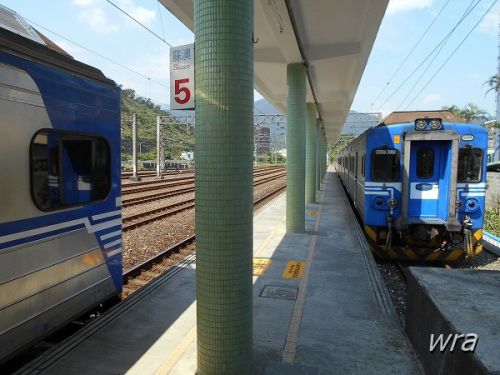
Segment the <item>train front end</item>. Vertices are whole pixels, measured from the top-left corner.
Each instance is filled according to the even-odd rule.
[[[365,182],[367,191],[365,205],[372,213],[366,212],[365,229],[379,255],[390,258],[448,262],[461,261],[482,252],[482,232],[484,216],[486,179],[486,161],[484,156],[487,145],[487,131],[478,125],[455,123],[443,123],[440,118],[415,120],[414,124],[390,125],[375,130],[367,143],[367,155],[371,156],[372,170],[372,181]]]

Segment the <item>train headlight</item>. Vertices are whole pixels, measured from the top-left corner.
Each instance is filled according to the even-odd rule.
[[[442,123],[440,119],[431,119],[429,123],[432,130],[440,130],[442,127]]]
[[[477,211],[480,207],[479,202],[477,199],[473,198],[469,198],[465,203],[465,211],[468,212],[473,212]]]
[[[415,125],[416,130],[424,130],[426,127],[426,121],[422,119],[418,119],[420,120],[416,120]]]
[[[387,202],[388,206],[392,209],[394,209],[397,205],[398,202],[397,201],[395,198],[390,198]]]

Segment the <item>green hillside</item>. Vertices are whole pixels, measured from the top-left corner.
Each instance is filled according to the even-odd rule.
[[[132,154],[132,138],[131,133],[132,125],[131,120],[134,113],[137,115],[138,137],[138,141],[140,144],[140,151],[138,146],[138,154],[139,160],[154,160],[156,157],[156,118],[158,115],[163,116],[170,116],[169,112],[162,110],[159,105],[155,105],[150,99],[136,95],[135,91],[131,89],[122,89],[121,101],[122,123],[121,127],[122,137],[122,161],[131,160]],[[187,125],[176,122],[175,124],[161,127],[166,133],[165,155],[167,160],[178,159],[182,151],[194,151],[194,129],[185,127]]]

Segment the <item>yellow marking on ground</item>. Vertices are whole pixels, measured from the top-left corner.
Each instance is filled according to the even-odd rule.
[[[254,253],[254,255],[259,255],[264,249],[270,241],[281,228],[280,229],[280,225],[276,225],[274,229],[266,238],[259,247]],[[286,215],[281,221],[280,223],[285,221],[286,219]]]
[[[300,282],[297,297],[292,314],[288,333],[286,339],[282,357],[282,363],[293,364],[297,348],[300,327],[304,308],[306,291],[312,262],[314,255],[317,239],[317,235],[313,235],[307,254],[304,270],[304,275]],[[319,228],[321,215],[322,204],[319,209],[314,228],[314,231],[317,232]],[[323,190],[319,202],[322,203],[324,198],[324,192]]]
[[[166,361],[161,364],[160,368],[156,371],[155,375],[159,375],[168,374],[173,368],[187,349],[192,342],[196,339],[197,335],[197,327],[198,326],[194,325],[187,335],[183,339],[176,348],[174,352],[168,357]],[[259,247],[253,254],[258,255],[262,252],[269,242],[276,234],[280,229],[281,225],[276,225],[274,230],[269,234]],[[266,259],[269,261],[266,268],[271,264],[271,260],[267,258],[260,258],[261,259]],[[279,222],[281,223],[286,220],[286,216]],[[260,259],[258,258],[254,258],[254,259]]]
[[[168,374],[173,368],[179,360],[186,350],[196,337],[197,333],[196,332],[196,324],[183,339],[176,348],[174,352],[163,362],[154,375],[161,375]]]
[[[305,263],[304,261],[299,261],[293,260],[288,262],[286,267],[282,275],[283,278],[288,279],[301,279],[304,271]]]
[[[253,258],[253,276],[261,276],[267,269],[269,267],[271,263],[271,259],[267,258]]]
[[[318,213],[317,210],[309,210],[308,213],[309,216],[313,217],[317,217]]]

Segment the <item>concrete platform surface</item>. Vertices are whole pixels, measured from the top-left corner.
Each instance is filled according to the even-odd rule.
[[[428,374],[500,374],[500,271],[450,269],[410,267],[409,272],[406,323],[406,330],[415,349],[418,353]],[[431,334],[435,345],[439,334],[444,334],[443,339],[449,339],[447,344],[443,341],[430,352]],[[458,337],[453,347],[456,334],[466,336]],[[477,334],[477,341],[473,338]]]
[[[306,233],[285,234],[285,194],[263,207],[254,219],[254,374],[419,374],[423,372],[418,359],[402,329],[366,242],[355,219],[336,175],[329,171],[318,195],[319,203],[306,205]],[[66,374],[194,374],[196,370],[196,338],[195,263],[193,259],[188,259],[80,332],[24,369],[24,373]]]

